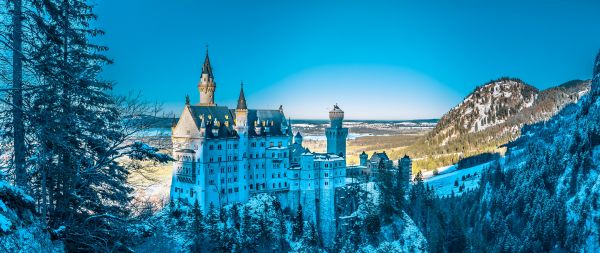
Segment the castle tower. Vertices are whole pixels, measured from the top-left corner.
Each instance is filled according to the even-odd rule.
[[[248,179],[245,174],[249,166],[247,158],[248,142],[248,111],[245,97],[243,89],[243,81],[241,84],[240,92],[235,113],[235,129],[238,134],[239,138],[238,146],[239,144],[238,155],[239,159],[238,164],[238,173],[237,177],[240,182],[240,185],[248,185]],[[239,196],[239,200],[243,202],[247,201],[249,198],[249,189],[240,187]]]
[[[407,155],[404,156],[404,157],[398,160],[398,166],[399,172],[405,181],[406,183],[406,190],[408,190],[409,185],[410,187],[410,183],[412,180],[412,159]]]
[[[360,161],[359,165],[361,166],[365,166],[366,168],[367,164],[368,156],[365,152],[364,150],[359,156],[359,161]]]
[[[330,123],[330,127],[326,129],[327,147],[327,153],[338,155],[344,157],[346,156],[346,140],[348,133],[348,129],[343,127],[344,112],[336,104],[333,109],[329,113]]]
[[[296,143],[300,145],[301,147],[303,139],[303,138],[299,130],[296,135],[294,137],[294,143]]]
[[[206,51],[206,56],[202,68],[201,78],[198,85],[198,89],[200,94],[200,105],[205,106],[215,106],[214,100],[214,96],[216,85],[212,71],[212,68],[210,62],[208,52],[208,48]]]

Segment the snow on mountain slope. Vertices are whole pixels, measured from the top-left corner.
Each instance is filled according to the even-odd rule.
[[[534,87],[529,85],[518,79],[510,78],[502,78],[488,83],[477,88],[460,103],[441,118],[437,126],[429,135],[429,139],[439,138],[442,145],[465,134],[480,132],[495,126],[501,126],[500,132],[516,132],[520,126],[549,118],[567,104],[575,102],[590,89],[590,82],[577,80],[571,81],[556,87],[541,91]]]

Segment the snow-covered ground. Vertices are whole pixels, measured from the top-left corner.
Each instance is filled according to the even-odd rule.
[[[459,195],[468,190],[478,188],[482,169],[488,168],[492,162],[482,164],[472,167],[459,170],[457,169],[456,165],[442,167],[438,169],[439,173],[437,176],[433,176],[430,171],[429,173],[424,173],[425,183],[434,188],[438,196],[451,196],[453,191],[455,195]],[[464,183],[464,190],[460,193],[458,188],[463,185]],[[456,181],[458,181],[458,186],[454,186]],[[465,180],[462,179],[464,175]]]

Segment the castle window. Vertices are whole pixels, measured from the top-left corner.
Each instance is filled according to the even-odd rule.
[[[252,142],[251,145],[251,147],[256,147],[256,143],[254,142]]]
[[[325,173],[325,177],[328,177],[328,173]]]
[[[278,178],[281,178],[281,174],[279,172],[278,174]]]
[[[281,187],[281,183],[279,181],[278,186],[280,189]]]
[[[214,185],[214,180],[210,179],[212,180],[209,180],[209,185]]]
[[[265,142],[260,142],[260,147],[265,147]]]
[[[280,140],[278,143],[278,147],[281,147],[282,146],[282,142]]]
[[[222,161],[222,157],[220,155],[218,158],[218,162],[221,162]]]
[[[217,149],[220,150],[222,149],[222,145],[220,144],[218,144]]]
[[[229,188],[228,191],[228,193],[232,193],[232,188]]]
[[[275,178],[275,174],[272,174],[272,178]]]
[[[284,182],[284,187],[287,187],[287,182]]]
[[[328,181],[325,181],[325,185],[328,185]]]
[[[272,186],[273,190],[275,187],[275,183],[273,183]]]
[[[250,184],[249,187],[252,191],[253,188],[253,184]]]
[[[212,162],[215,160],[213,159],[215,158],[211,157],[209,158],[209,162],[213,163]]]
[[[221,190],[222,195],[223,194],[225,193],[225,189],[223,187]]]
[[[275,153],[272,153],[272,158],[275,158]]]
[[[238,144],[235,144],[233,145],[235,150],[236,149],[238,148]]]
[[[238,192],[239,190],[238,186],[237,188],[236,186],[234,189],[234,192]]]
[[[247,154],[246,156],[246,152],[243,153],[243,158],[246,158]]]
[[[270,142],[269,147],[273,147],[274,145],[274,143],[272,142]]]
[[[211,144],[210,146],[209,144],[209,150],[213,150],[214,148],[215,147]]]
[[[234,182],[237,182],[237,177],[234,177]]]
[[[221,178],[221,182],[223,185],[224,182],[224,178]]]

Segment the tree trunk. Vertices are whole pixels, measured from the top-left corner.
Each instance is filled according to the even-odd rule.
[[[13,134],[15,177],[16,185],[26,190],[27,190],[27,173],[25,167],[25,140],[24,133],[23,110],[23,92],[22,88],[23,84],[22,75],[23,68],[22,39],[22,23],[23,19],[22,10],[22,0],[12,0],[13,4],[12,24],[13,26],[12,34],[13,50],[12,49],[13,57],[13,89],[12,94],[13,110]]]

